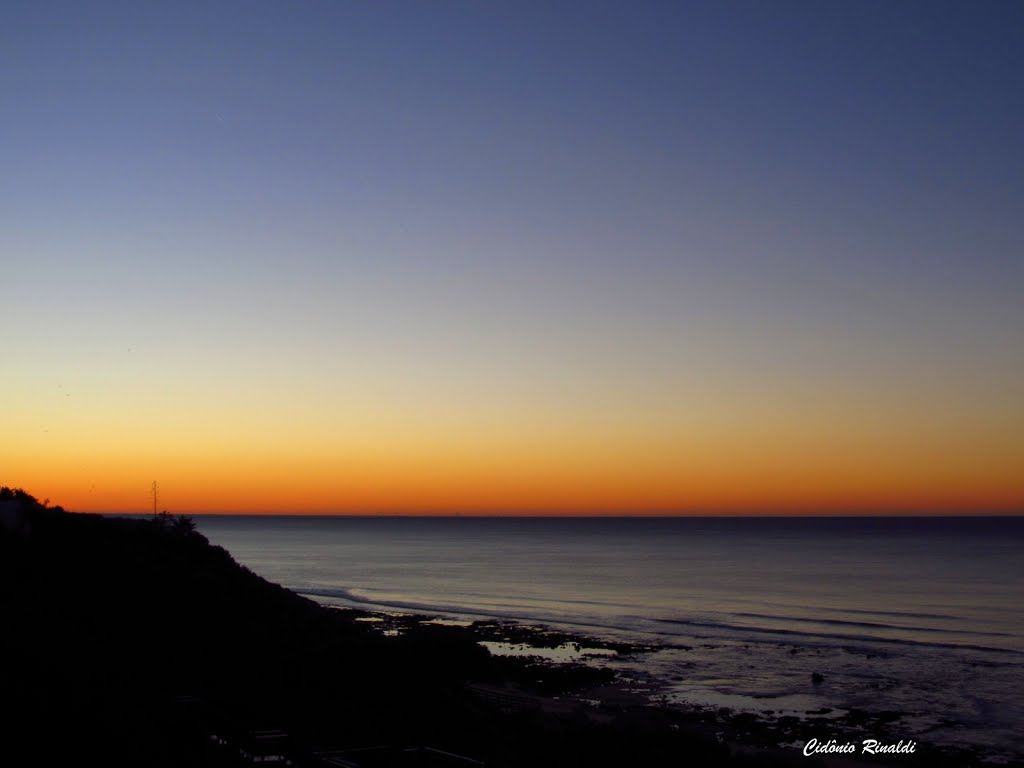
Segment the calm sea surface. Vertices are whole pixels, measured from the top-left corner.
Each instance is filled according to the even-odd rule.
[[[819,708],[895,710],[906,714],[905,727],[932,741],[970,743],[1016,751],[1024,740],[1024,518],[644,519],[348,518],[197,516],[199,531],[263,577],[328,603],[382,610],[423,613],[465,620],[494,617],[549,624],[591,635],[661,644],[665,649],[627,660],[594,659],[656,685],[664,701],[789,714]],[[813,671],[825,676],[822,684],[811,684]]]

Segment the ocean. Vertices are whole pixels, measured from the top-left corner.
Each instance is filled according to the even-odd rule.
[[[660,702],[672,706],[726,707],[774,717],[820,712],[837,717],[852,710],[900,712],[906,736],[932,743],[981,746],[994,758],[1019,753],[1024,742],[1024,518],[476,518],[196,516],[199,531],[263,577],[328,604],[382,611],[427,614],[457,621],[497,618],[550,626],[592,637],[657,645],[659,650],[623,658],[577,652],[589,663],[613,667]]]

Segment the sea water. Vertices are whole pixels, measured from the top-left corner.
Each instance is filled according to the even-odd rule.
[[[780,715],[829,710],[836,716],[852,709],[899,711],[908,737],[985,747],[994,755],[1019,752],[1024,739],[1024,518],[478,518],[197,516],[198,530],[261,576],[329,604],[470,620],[494,618],[544,624],[602,638],[656,644],[660,650],[620,660],[593,659],[647,684],[650,692],[668,705],[721,707]]]

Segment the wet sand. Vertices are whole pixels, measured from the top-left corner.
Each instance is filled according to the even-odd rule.
[[[983,749],[935,747],[916,740],[913,751],[896,754],[862,754],[864,739],[872,739],[889,746],[912,741],[899,728],[903,715],[899,712],[854,710],[840,713],[825,709],[774,717],[723,707],[712,707],[667,701],[668,683],[651,677],[625,677],[604,665],[607,660],[656,653],[661,646],[606,641],[541,625],[522,624],[512,621],[460,621],[424,615],[376,612],[330,605],[331,610],[346,614],[388,636],[397,637],[412,627],[435,624],[466,632],[494,655],[515,662],[510,668],[526,668],[530,673],[517,680],[506,680],[499,686],[469,688],[480,697],[510,711],[531,709],[557,717],[582,717],[593,723],[631,722],[658,725],[727,745],[735,752],[788,761],[794,759],[798,765],[823,765],[827,768],[863,768],[882,765],[925,766],[1024,765],[1022,756],[992,761]],[[818,753],[804,755],[804,746],[809,738],[855,744],[856,752],[850,754]]]

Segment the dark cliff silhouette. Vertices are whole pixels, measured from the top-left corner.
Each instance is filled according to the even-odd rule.
[[[578,712],[556,717],[536,710],[502,711],[474,693],[469,683],[494,684],[537,672],[520,661],[492,658],[464,628],[413,625],[399,638],[387,638],[346,612],[330,610],[263,579],[233,561],[223,548],[210,545],[188,519],[161,514],[151,519],[122,519],[69,513],[42,505],[25,492],[1,489],[0,502],[0,607],[5,625],[0,642],[0,695],[5,715],[0,761],[9,765],[93,761],[108,765],[156,766],[274,764],[309,765],[473,765],[450,752],[495,766],[694,765],[740,765],[753,758],[733,758],[714,739],[683,731],[656,713],[622,713],[595,723]],[[356,752],[346,750],[380,745],[388,748]],[[756,764],[777,764],[762,755]]]

